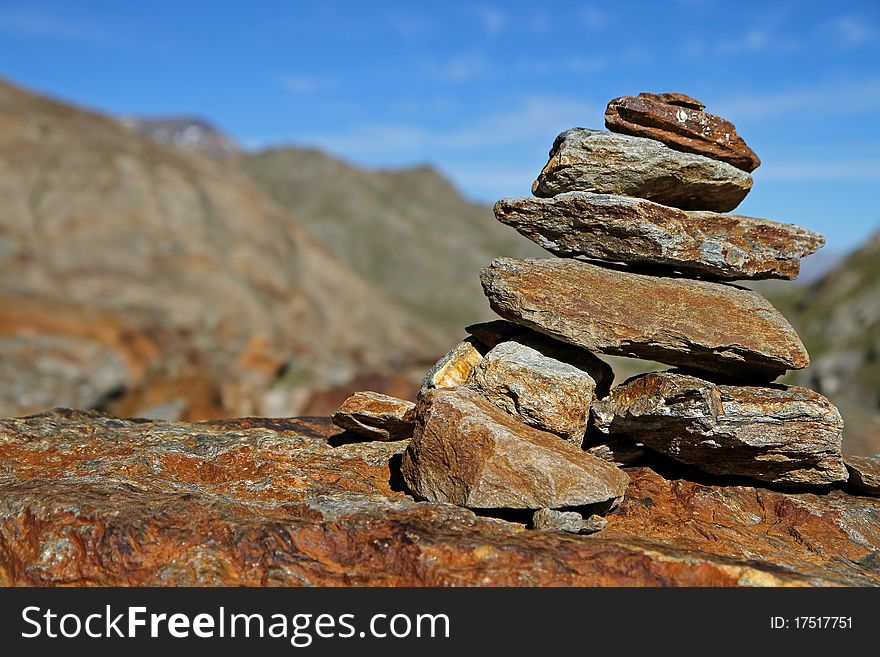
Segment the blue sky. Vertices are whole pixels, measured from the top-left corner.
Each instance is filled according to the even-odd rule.
[[[645,91],[683,91],[706,102],[709,110],[731,119],[765,164],[755,172],[755,187],[738,212],[799,223],[827,234],[832,252],[852,248],[880,225],[880,1],[803,2],[682,0],[677,2],[347,2],[70,2],[1,2],[0,7],[0,74],[11,81],[109,113],[194,114],[209,118],[249,148],[282,143],[316,145],[357,163],[378,167],[434,163],[470,197],[490,202],[501,196],[527,194],[556,133],[571,126],[601,127],[605,103],[613,97]]]

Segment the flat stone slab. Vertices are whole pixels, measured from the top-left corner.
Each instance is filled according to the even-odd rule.
[[[374,440],[387,441],[394,441],[410,438],[414,428],[414,412],[415,406],[413,402],[370,391],[363,391],[351,395],[332,416],[333,423],[341,428]]]
[[[789,369],[801,369],[809,365],[809,356],[793,328],[769,302],[756,292],[722,283],[645,275],[615,270],[569,259],[519,259],[499,258],[481,272],[483,288],[493,310],[502,317],[590,351],[658,361],[758,383],[770,381]]]
[[[880,495],[880,454],[868,457],[860,456],[844,455],[844,461],[849,473],[849,484],[861,492],[871,495]]]
[[[742,170],[750,172],[760,166],[760,159],[738,134],[734,125],[722,117],[702,111],[702,107],[688,106],[679,102],[663,102],[674,99],[668,97],[643,95],[637,96],[624,96],[610,101],[605,112],[605,124],[610,130],[624,134],[655,139],[675,149],[724,161]]]
[[[567,192],[579,191],[637,197],[686,210],[732,211],[745,197],[753,184],[749,174],[725,162],[672,149],[657,140],[583,128],[574,128],[560,134],[554,142],[548,162],[531,189],[536,196],[548,197]]]
[[[498,200],[494,208],[496,218],[552,253],[562,257],[579,257],[631,264],[638,267],[671,270],[718,280],[762,279],[795,279],[800,272],[800,259],[818,250],[826,242],[822,236],[799,226],[764,219],[702,211],[687,211],[632,197],[584,192],[569,192],[549,198],[510,198]]]
[[[607,399],[594,405],[595,429],[601,433],[633,438],[655,451],[713,474],[741,476],[778,484],[825,485],[845,481],[848,475],[841,454],[843,421],[837,409],[822,395],[802,387],[777,385],[767,387],[719,385],[696,377],[670,372],[645,374],[616,387]]]
[[[432,390],[421,400],[417,410],[416,431],[403,457],[401,472],[411,491],[421,498],[433,502],[445,502],[476,509],[532,509],[582,506],[618,500],[623,496],[628,480],[626,474],[613,465],[587,453],[555,435],[525,425],[472,390],[462,387]]]

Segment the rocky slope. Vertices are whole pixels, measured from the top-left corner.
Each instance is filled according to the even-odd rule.
[[[318,242],[389,296],[401,302],[418,316],[444,331],[447,342],[460,337],[460,326],[487,318],[491,315],[480,291],[477,274],[486,261],[498,256],[538,256],[542,250],[517,238],[516,233],[496,223],[489,207],[466,201],[450,183],[430,167],[382,171],[359,168],[315,150],[280,148],[249,155],[242,160],[243,170],[280,205],[288,210]]]
[[[113,406],[123,412],[195,416],[290,413],[298,408],[308,386],[343,382],[357,373],[436,355],[434,332],[325,250],[289,215],[240,174],[209,159],[138,135],[113,119],[72,107],[0,82],[0,272],[4,302],[0,307],[1,416],[35,410],[63,401],[83,407],[106,405],[107,399],[131,401]]]
[[[787,299],[793,323],[802,335],[812,357],[813,365],[799,377],[801,381],[827,395],[840,407],[847,424],[847,440],[851,450],[861,453],[880,452],[880,332],[880,231],[864,245],[795,297]]]
[[[528,529],[525,519],[513,516],[502,519],[446,504],[417,502],[405,492],[400,476],[400,456],[407,442],[355,442],[324,419],[226,420],[195,424],[122,420],[94,413],[61,410],[28,418],[0,420],[0,584],[11,585],[644,585],[752,586],[759,585],[880,585],[880,501],[840,488],[818,493],[786,493],[708,477],[661,460],[643,461],[623,469],[630,481],[626,497],[600,533],[587,536]]]

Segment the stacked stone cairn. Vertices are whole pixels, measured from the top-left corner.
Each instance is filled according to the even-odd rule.
[[[612,99],[605,114],[607,131],[577,128],[560,133],[533,188],[534,198],[501,199],[495,206],[495,217],[559,258],[548,259],[495,259],[480,275],[491,308],[503,319],[467,327],[468,337],[449,351],[425,376],[416,405],[373,393],[357,393],[333,417],[338,426],[389,441],[413,432],[401,463],[403,479],[416,497],[484,511],[531,510],[534,528],[586,533],[603,528],[605,514],[622,499],[629,479],[620,466],[656,453],[704,472],[788,487],[823,488],[846,480],[849,475],[841,454],[842,417],[828,399],[806,388],[772,383],[779,375],[808,366],[809,356],[793,328],[763,296],[730,281],[797,277],[801,259],[823,246],[822,236],[795,225],[730,214],[750,190],[758,158],[727,120],[704,111],[704,104],[684,94],[643,94]],[[637,376],[612,388],[612,368],[594,354],[622,356],[669,365],[674,368]]]

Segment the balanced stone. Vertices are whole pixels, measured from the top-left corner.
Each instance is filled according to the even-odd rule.
[[[641,92],[638,97],[649,99],[661,103],[678,106],[686,107],[701,111],[705,109],[705,104],[698,100],[685,94],[673,92],[663,93],[657,93]]]
[[[419,403],[414,436],[403,457],[401,471],[410,490],[422,499],[481,509],[505,508],[528,509],[574,507],[618,500],[623,496],[629,479],[620,469],[585,452],[555,435],[526,426],[470,389],[461,387],[431,390]]]
[[[341,428],[374,440],[387,441],[402,440],[411,436],[414,428],[414,403],[379,393],[366,391],[356,393],[349,397],[332,416],[333,423]]]
[[[844,461],[849,473],[849,484],[853,487],[862,492],[872,495],[880,495],[880,454],[868,457],[862,456],[843,455]]]
[[[819,485],[845,481],[848,475],[841,455],[843,422],[837,409],[822,395],[801,387],[776,385],[767,387],[719,385],[696,377],[672,372],[645,374],[615,388],[607,399],[594,405],[595,428],[608,435],[634,438],[650,449],[713,474],[742,476],[779,484]]]
[[[731,211],[745,198],[753,184],[749,174],[725,162],[672,149],[657,140],[575,127],[560,134],[555,141],[547,164],[533,185],[532,191],[536,196],[547,197],[570,191],[581,191],[639,197],[666,205],[689,210]]]
[[[431,367],[424,377],[419,390],[418,397],[420,398],[431,390],[438,388],[454,387],[463,384],[469,379],[474,368],[482,359],[487,350],[486,346],[477,339],[471,336],[457,344]]]
[[[753,291],[721,283],[644,275],[612,269],[570,259],[518,259],[499,258],[480,272],[483,288],[493,310],[502,317],[590,351],[639,358],[711,372],[723,376],[761,382],[770,381],[788,369],[801,369],[809,365],[809,357],[795,331],[778,311],[759,294]]]
[[[606,127],[615,132],[658,140],[674,149],[705,156],[726,162],[744,171],[751,172],[760,165],[760,159],[738,134],[734,125],[721,117],[705,112],[700,108],[688,107],[679,103],[673,104],[642,95],[620,97],[609,102],[605,115]]]
[[[797,226],[763,219],[702,211],[686,211],[631,197],[583,192],[569,192],[547,199],[530,197],[503,199],[497,202],[494,209],[496,218],[554,254],[564,257],[579,257],[632,264],[643,268],[658,268],[723,280],[782,278],[795,279],[800,271],[800,259],[818,250],[825,242],[821,235]]]
[[[499,344],[490,351],[476,367],[467,385],[478,392],[495,405],[513,415],[527,425],[553,433],[579,446],[583,444],[589,419],[589,413],[596,389],[596,382],[589,372],[574,365],[551,357],[528,345],[517,341],[507,341]],[[602,376],[608,366],[596,359],[603,367],[597,368]]]

